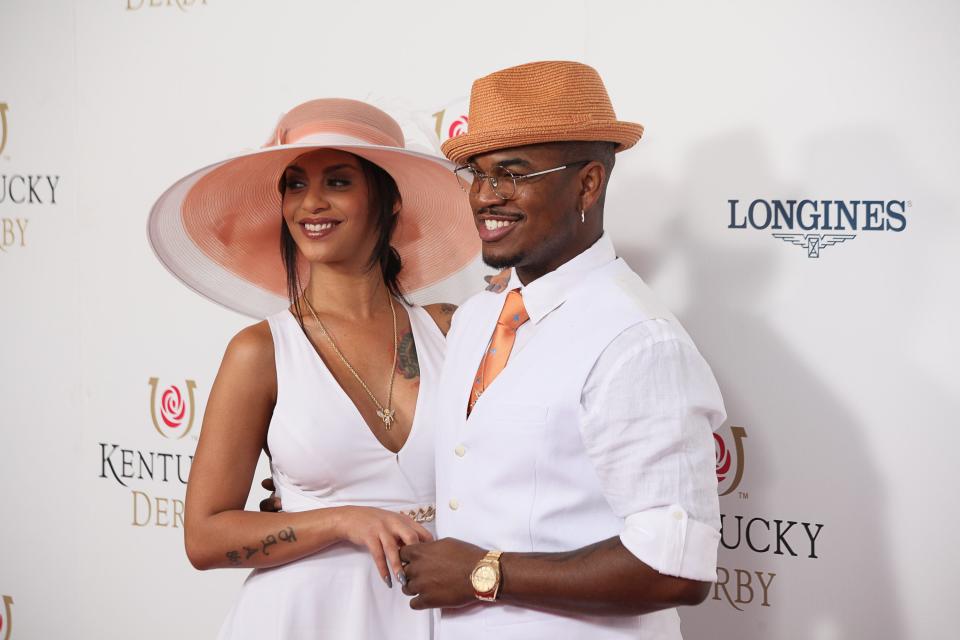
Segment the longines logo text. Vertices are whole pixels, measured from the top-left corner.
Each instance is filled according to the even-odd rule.
[[[130,491],[132,514],[131,525],[137,527],[149,526],[179,528],[183,526],[183,496],[193,459],[195,436],[188,440],[187,448],[179,452],[156,451],[122,447],[115,443],[98,443],[100,451],[99,477],[113,480]],[[151,376],[148,380],[149,393],[149,414],[153,430],[167,441],[181,441],[191,431],[196,415],[195,381],[187,378],[182,385],[161,385],[159,378]],[[145,491],[151,484],[164,487],[176,487],[178,496],[156,496]]]
[[[808,258],[819,258],[822,248],[837,245],[856,238],[858,232],[903,232],[907,226],[906,210],[913,205],[909,200],[775,200],[755,199],[742,209],[739,200],[731,199],[727,201],[729,206],[729,229],[746,229],[780,231],[770,234],[775,238],[806,249]]]
[[[190,8],[201,5],[207,5],[207,0],[126,0],[126,11],[137,11],[141,9],[171,7],[175,7],[185,12]]]

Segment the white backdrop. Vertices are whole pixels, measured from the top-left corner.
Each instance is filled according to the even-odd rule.
[[[732,458],[720,484],[724,529],[720,582],[702,607],[681,611],[686,638],[953,638],[954,578],[960,559],[952,534],[960,524],[955,471],[960,405],[956,332],[960,185],[958,4],[951,2],[530,2],[510,4],[510,10],[436,2],[331,3],[302,0],[173,0],[49,1],[5,0],[0,8],[0,106],[5,130],[0,158],[1,411],[0,416],[0,639],[213,637],[245,571],[195,572],[184,557],[179,511],[205,400],[228,338],[251,321],[203,300],[171,278],[152,255],[145,238],[146,212],[163,189],[188,171],[263,142],[281,112],[311,97],[339,96],[370,100],[394,114],[419,143],[436,145],[434,114],[444,109],[445,134],[476,76],[535,59],[580,59],[601,71],[620,117],[648,127],[640,145],[619,157],[607,203],[607,227],[622,254],[679,315],[715,370],[727,402],[729,422],[718,434]],[[903,231],[731,228],[731,200],[737,200],[734,223],[740,225],[752,202],[822,201],[902,203]],[[819,253],[771,234],[856,235]]]

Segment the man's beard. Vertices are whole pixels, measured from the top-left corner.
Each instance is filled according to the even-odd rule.
[[[488,256],[484,254],[482,256],[483,262],[487,265],[493,268],[498,269],[512,268],[523,262],[525,258],[524,253],[517,253],[517,254],[502,256]]]

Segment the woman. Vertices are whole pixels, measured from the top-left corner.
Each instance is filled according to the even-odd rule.
[[[188,557],[195,568],[254,567],[219,637],[223,638],[428,638],[431,630],[430,613],[414,612],[393,580],[400,570],[399,546],[429,539],[434,510],[433,425],[426,411],[439,372],[452,308],[448,305],[410,306],[401,293],[438,281],[471,261],[479,248],[467,205],[445,161],[404,150],[401,128],[384,113],[362,102],[318,99],[295,108],[281,120],[268,147],[191,174],[165,192],[151,213],[150,237],[160,259],[192,288],[223,304],[251,314],[266,313],[272,293],[286,292],[288,307],[239,332],[229,344],[208,401],[187,493],[184,535]],[[272,475],[285,512],[263,513],[244,510],[260,450],[271,456]]]

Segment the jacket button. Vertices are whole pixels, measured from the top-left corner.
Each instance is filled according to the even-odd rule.
[[[452,510],[457,510],[459,507],[459,501],[454,498],[449,501],[449,508]]]
[[[464,456],[466,452],[466,448],[462,445],[458,445],[455,449],[455,453],[458,457],[462,457]]]

